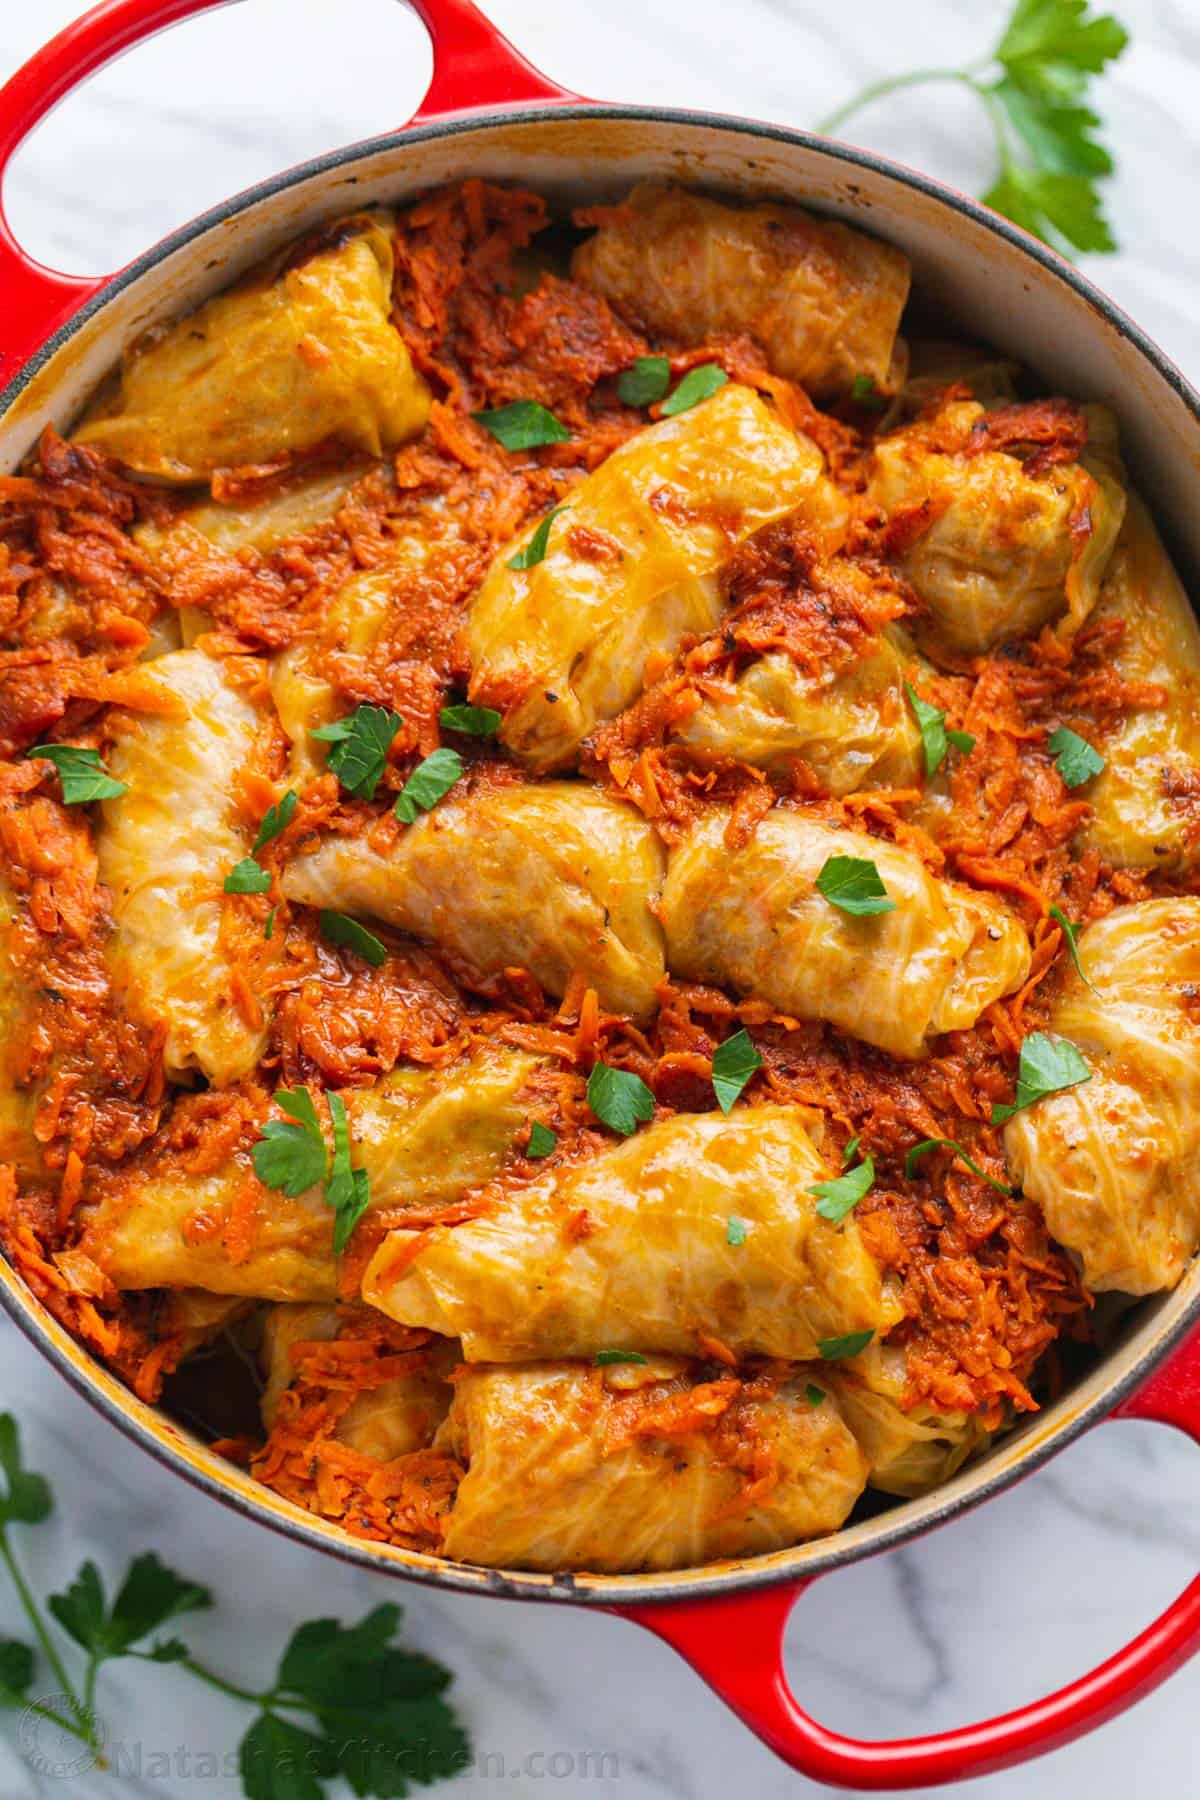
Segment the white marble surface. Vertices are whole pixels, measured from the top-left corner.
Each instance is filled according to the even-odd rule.
[[[23,1540],[39,1589],[61,1584],[87,1554],[115,1574],[132,1552],[152,1545],[217,1588],[221,1606],[188,1632],[212,1664],[251,1683],[266,1678],[290,1628],[316,1611],[352,1617],[389,1594],[404,1599],[411,1636],[459,1670],[458,1699],[486,1762],[446,1791],[461,1798],[533,1789],[627,1800],[720,1800],[734,1790],[764,1800],[817,1792],[762,1750],[663,1645],[610,1617],[400,1590],[278,1540],[189,1490],[119,1440],[7,1325],[0,1329],[0,1400],[23,1418],[32,1463],[52,1475],[61,1502],[55,1520]],[[1129,1638],[1195,1573],[1200,1552],[1200,1452],[1161,1429],[1106,1426],[1014,1493],[920,1545],[820,1583],[796,1612],[789,1638],[789,1671],[802,1700],[830,1724],[868,1736],[916,1734],[1015,1705],[1077,1674]],[[391,126],[411,113],[430,67],[424,33],[396,0],[251,0],[168,34],[102,76],[54,117],[17,158],[5,194],[13,224],[31,249],[68,270],[113,268],[190,214],[290,162]],[[866,78],[919,61],[962,60],[985,47],[1002,4],[876,0],[819,8],[808,0],[612,0],[586,7],[577,0],[492,0],[491,14],[546,71],[598,97],[678,103],[807,124]],[[1123,255],[1092,261],[1092,272],[1197,379],[1200,375],[1200,250],[1191,231],[1200,136],[1200,16],[1193,0],[1118,0],[1135,46],[1106,85],[1103,106],[1122,168],[1111,201]],[[170,1669],[116,1666],[103,1678],[100,1701],[115,1736],[143,1744],[141,1782],[87,1774],[69,1785],[86,1800],[133,1794],[188,1800],[233,1800],[237,1781],[194,1773],[200,1752],[227,1754],[244,1726],[243,1710]],[[1044,1762],[956,1790],[967,1800],[1195,1793],[1196,1663],[1124,1718]],[[970,189],[987,179],[986,154],[964,97],[943,89],[880,106],[855,125],[865,142]],[[0,4],[0,76],[77,11],[74,0]],[[33,1778],[0,1722],[0,1794],[7,1800],[57,1800],[64,1783]],[[0,1634],[22,1625],[0,1578]]]

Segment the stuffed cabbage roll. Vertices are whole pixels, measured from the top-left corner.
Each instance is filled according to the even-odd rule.
[[[266,556],[293,537],[308,533],[334,516],[353,487],[375,465],[364,461],[318,466],[315,470],[290,472],[260,492],[228,502],[206,499],[181,510],[167,525],[147,522],[134,531],[135,540],[156,562],[184,550],[199,538],[205,547],[230,555],[249,549]]]
[[[892,392],[902,378],[903,360],[897,356],[897,333],[911,283],[908,259],[898,249],[839,223],[779,205],[733,206],[668,185],[640,184],[573,256],[573,274],[598,290],[631,319],[685,343],[699,343],[716,333],[749,333],[761,344],[774,371],[800,384],[820,399],[848,390],[857,376],[869,377],[881,391]]]
[[[115,391],[92,406],[74,439],[106,452],[137,472],[168,482],[196,483],[222,468],[266,464],[309,451],[329,440],[374,456],[418,433],[426,422],[431,397],[390,317],[393,255],[390,233],[375,219],[363,213],[334,224],[277,266],[265,268],[130,351]]]
[[[768,770],[783,769],[796,757],[803,758],[827,792],[839,796],[867,787],[910,787],[922,783],[924,765],[921,734],[903,686],[906,679],[920,686],[922,665],[898,629],[881,632],[862,656],[844,666],[810,671],[781,651],[766,655],[743,670],[729,696],[706,698],[678,729],[678,739],[703,756],[728,757]]]
[[[1177,897],[1125,905],[1087,927],[1078,938],[1078,955],[1094,992],[1072,971],[1053,1012],[1051,1031],[1080,1049],[1092,1072],[1089,1080],[1036,1102],[1013,1117],[1004,1129],[1005,1153],[1025,1192],[1041,1206],[1051,1233],[1080,1259],[1085,1284],[1095,1292],[1114,1290],[1138,1295],[1174,1287],[1200,1243],[1200,1024],[1195,1005],[1200,986],[1200,898]]]
[[[1080,847],[1096,849],[1105,860],[1119,866],[1177,870],[1192,868],[1200,855],[1200,833],[1184,802],[1196,793],[1200,771],[1200,627],[1179,578],[1143,504],[1131,494],[1129,512],[1094,615],[1097,625],[1120,621],[1125,631],[1110,654],[1113,668],[1121,680],[1150,683],[1161,692],[1154,703],[1140,706],[1085,733],[1105,757],[1105,770],[1082,791],[1094,810],[1081,834]]]
[[[438,1339],[419,1350],[402,1352],[388,1359],[363,1358],[373,1380],[364,1383],[339,1418],[333,1435],[350,1449],[382,1463],[427,1447],[447,1414],[453,1396],[448,1377],[458,1361],[457,1345]],[[355,1325],[367,1309],[354,1305],[293,1304],[270,1307],[263,1328],[261,1359],[265,1379],[260,1401],[264,1425],[270,1433],[288,1404],[284,1398],[298,1378],[306,1347],[344,1340],[351,1348]],[[333,1360],[329,1369],[332,1385],[339,1387],[347,1380]],[[376,1382],[373,1378],[389,1368],[398,1371]]]
[[[903,413],[911,417],[935,403],[949,386],[961,384],[968,388],[973,398],[988,408],[1016,401],[1016,381],[1020,373],[1020,364],[1000,357],[994,350],[958,340],[918,335],[909,336],[909,362],[900,402]]]
[[[657,835],[634,809],[585,783],[483,785],[457,799],[454,792],[405,831],[389,851],[376,851],[361,839],[326,838],[313,853],[289,863],[281,882],[288,897],[306,904],[369,915],[437,944],[484,977],[517,965],[530,970],[549,993],[561,997],[573,971],[581,972],[607,1009],[645,1019],[655,1008],[655,990],[664,973],[661,930],[650,908],[661,885],[664,859]]]
[[[930,1039],[943,1031],[970,1028],[988,1004],[1021,986],[1032,957],[1024,929],[1005,905],[990,896],[931,875],[916,852],[860,832],[836,828],[781,805],[760,821],[750,842],[733,851],[725,846],[730,814],[717,807],[705,813],[671,855],[660,908],[671,971],[690,980],[725,985],[765,999],[787,1015],[826,1022],[897,1057],[915,1059],[927,1054]],[[835,856],[873,861],[895,910],[875,916],[851,916],[828,901],[815,885],[824,864]]]
[[[197,1174],[184,1153],[166,1152],[129,1163],[108,1185],[103,1198],[86,1217],[82,1244],[119,1288],[196,1285],[212,1292],[279,1300],[332,1300],[337,1284],[332,1212],[317,1187],[294,1199],[258,1183],[248,1154],[241,1150],[216,1170]],[[354,1164],[367,1170],[372,1208],[448,1204],[493,1177],[526,1121],[523,1092],[537,1059],[489,1043],[449,1068],[395,1070],[370,1089],[344,1091]]]
[[[784,1381],[740,1382],[731,1378],[701,1383],[687,1366],[656,1359],[645,1367],[592,1369],[576,1363],[539,1363],[517,1368],[464,1368],[456,1374],[452,1409],[436,1443],[467,1467],[444,1525],[443,1553],[456,1560],[500,1567],[610,1571],[665,1569],[779,1549],[840,1528],[864,1488],[866,1463],[830,1396],[814,1407],[806,1394],[805,1370]],[[765,1484],[746,1471],[747,1464],[771,1469]]]
[[[454,1226],[391,1234],[375,1254],[363,1280],[363,1297],[399,1322],[460,1338],[466,1360],[499,1362],[623,1349],[695,1354],[704,1336],[718,1340],[736,1355],[759,1353],[789,1359],[812,1359],[820,1341],[865,1329],[884,1330],[900,1316],[852,1216],[836,1227],[820,1217],[810,1187],[831,1175],[819,1152],[822,1116],[796,1106],[765,1105],[722,1114],[682,1114],[660,1120],[589,1163],[555,1173],[513,1195],[500,1211]],[[727,1239],[730,1215],[744,1221],[745,1240],[735,1245]]]
[[[0,882],[0,1164],[12,1165],[22,1172],[37,1172],[42,1166],[41,1150],[34,1132],[36,1096],[31,1089],[19,1085],[12,1067],[12,1059],[18,1045],[24,1042],[26,999],[26,987],[19,974],[11,951],[11,937],[16,910],[14,898],[6,882]]]
[[[877,440],[868,490],[869,501],[882,508],[898,535],[897,566],[930,610],[926,634],[931,642],[963,655],[983,652],[1002,640],[1030,634],[1066,613],[1065,627],[1076,630],[1093,608],[1124,515],[1125,499],[1116,453],[1115,424],[1103,408],[1087,407],[1088,447],[1077,461],[1055,463],[1041,472],[1006,448],[988,449],[989,414],[975,401],[953,400],[932,417]]]
[[[990,1435],[978,1416],[963,1412],[939,1413],[925,1403],[905,1405],[906,1368],[904,1348],[875,1342],[863,1354],[847,1362],[827,1366],[820,1379],[832,1388],[842,1414],[870,1465],[869,1486],[901,1498],[916,1498],[949,1480],[973,1453],[985,1446]]]
[[[545,556],[530,569],[512,569],[513,551],[525,549],[537,525],[500,552],[472,605],[468,640],[473,669],[469,698],[502,711],[501,739],[525,765],[540,773],[567,764],[592,728],[625,708],[640,692],[647,658],[675,652],[685,634],[710,632],[726,608],[719,573],[741,543],[774,521],[799,511],[832,550],[844,533],[847,503],[825,475],[822,454],[810,440],[792,431],[754,390],[729,382],[708,400],[643,430],[605,460],[573,493],[566,509],[551,524]]]
[[[100,876],[112,892],[114,924],[111,961],[115,985],[125,992],[131,1013],[165,1027],[164,1064],[174,1079],[196,1070],[221,1087],[251,1072],[265,1047],[268,1024],[263,998],[252,995],[253,1007],[235,1004],[232,973],[221,944],[224,877],[250,851],[251,837],[233,818],[233,786],[238,773],[251,762],[262,719],[245,688],[234,683],[222,662],[193,649],[169,653],[146,666],[146,676],[173,710],[139,714],[122,729],[107,760],[111,775],[129,785],[126,794],[104,801],[97,842]]]

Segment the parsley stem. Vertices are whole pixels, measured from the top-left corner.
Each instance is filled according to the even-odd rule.
[[[977,89],[978,85],[973,75],[967,70],[955,69],[924,69],[885,78],[865,87],[815,125],[814,130],[825,135],[831,134],[852,115],[890,93],[914,86],[932,82],[957,82]]]
[[[24,1699],[21,1703],[22,1711],[32,1712],[52,1723],[65,1732],[74,1736],[94,1749],[97,1747],[91,1732],[83,1725],[64,1717],[39,1701]]]
[[[179,1664],[204,1682],[231,1697],[268,1710],[275,1698],[274,1690],[257,1692],[245,1689],[211,1671],[191,1657],[180,1659]]]
[[[0,1527],[0,1552],[18,1594],[19,1599],[49,1665],[82,1729],[76,1733],[95,1749],[96,1739],[90,1717],[77,1695],[54,1644],[48,1633],[43,1618],[14,1555],[6,1530]]]

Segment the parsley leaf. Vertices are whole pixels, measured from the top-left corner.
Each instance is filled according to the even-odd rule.
[[[1053,1039],[1040,1032],[1027,1036],[1022,1044],[1019,1061],[1015,1103],[1010,1105],[993,1104],[991,1123],[1000,1123],[1046,1096],[1083,1083],[1090,1079],[1092,1070],[1077,1047],[1066,1039]]]
[[[816,887],[829,902],[843,911],[854,916],[866,916],[886,913],[896,909],[896,903],[889,898],[875,863],[868,859],[836,855],[826,860],[816,879]]]
[[[34,1651],[27,1645],[17,1639],[0,1639],[0,1707],[14,1707],[22,1704],[32,1683],[35,1671]]]
[[[395,805],[396,817],[409,825],[416,821],[419,811],[428,811],[444,796],[461,776],[464,768],[462,757],[455,750],[443,747],[430,754],[410,775]]]
[[[531,1124],[528,1141],[525,1150],[526,1157],[530,1159],[541,1159],[551,1154],[557,1143],[557,1134],[537,1120]]]
[[[373,967],[378,968],[387,960],[386,946],[366,928],[350,916],[322,908],[319,914],[319,923],[322,934],[332,943],[352,949]]]
[[[464,704],[458,704],[440,708],[439,719],[442,728],[477,737],[488,737],[496,735],[501,723],[501,713],[491,708]]]
[[[324,1198],[336,1213],[333,1246],[335,1255],[341,1255],[357,1224],[369,1205],[369,1176],[365,1169],[352,1167],[350,1135],[344,1100],[336,1091],[329,1091],[326,1096],[332,1125],[334,1149]]]
[[[818,1341],[818,1354],[822,1360],[831,1361],[841,1360],[858,1354],[868,1346],[875,1334],[873,1328]]]
[[[253,1166],[260,1181],[293,1199],[322,1182],[326,1172],[327,1152],[312,1097],[307,1087],[301,1086],[293,1090],[280,1090],[274,1096],[276,1105],[294,1122],[272,1119],[264,1122],[260,1136],[251,1150]]]
[[[1078,927],[1071,922],[1059,906],[1053,904],[1049,909],[1050,916],[1059,924],[1075,969],[1083,983],[1095,994],[1099,991],[1084,970],[1079,953],[1077,937]]]
[[[859,373],[854,376],[851,388],[851,397],[854,402],[868,410],[880,412],[885,411],[889,403],[888,398],[879,392],[874,377],[869,374]]]
[[[264,938],[269,941],[273,936],[276,916],[279,909],[277,903],[269,912],[264,927]]]
[[[932,777],[941,766],[951,745],[965,754],[974,749],[976,740],[971,734],[946,728],[944,711],[924,700],[916,693],[911,684],[905,681],[905,690],[921,733],[927,777]]]
[[[873,1186],[875,1177],[873,1158],[868,1154],[855,1168],[838,1177],[817,1183],[809,1187],[808,1192],[818,1197],[816,1211],[819,1216],[834,1224],[840,1223]]]
[[[48,1517],[52,1509],[50,1489],[44,1477],[26,1470],[22,1463],[18,1425],[11,1414],[4,1413],[0,1415],[0,1469],[4,1477],[4,1490],[0,1495],[0,1528],[9,1523],[37,1524]]]
[[[525,400],[514,402],[498,409],[474,412],[472,416],[508,451],[518,451],[569,441],[571,433],[550,411],[536,402]]]
[[[298,802],[298,797],[295,791],[289,789],[276,804],[272,804],[263,816],[252,850],[253,856],[285,830],[295,812]]]
[[[628,1137],[636,1131],[638,1122],[648,1120],[653,1116],[654,1098],[650,1089],[635,1073],[611,1067],[598,1061],[592,1069],[587,1086],[588,1103],[596,1117],[620,1135]]]
[[[72,805],[119,797],[128,791],[128,784],[116,780],[109,775],[95,749],[66,745],[39,745],[29,750],[28,757],[50,761],[59,773],[64,804]]]
[[[244,1736],[239,1747],[239,1771],[246,1800],[326,1800],[321,1781],[338,1773],[337,1748],[326,1738],[317,1736],[271,1712],[261,1712]]]
[[[669,396],[662,403],[660,411],[662,417],[672,417],[683,413],[714,394],[729,380],[725,372],[718,364],[709,363],[697,366],[686,372]]]
[[[856,1134],[849,1141],[845,1147],[842,1157],[842,1164],[844,1168],[851,1160],[856,1154],[860,1146],[861,1140],[860,1136]]]
[[[543,561],[547,553],[550,530],[554,519],[569,508],[565,504],[553,508],[542,518],[526,545],[506,562],[506,568],[515,571],[522,571],[536,566]]]
[[[647,1357],[639,1352],[630,1350],[608,1349],[595,1352],[594,1364],[601,1367],[622,1364],[646,1365]]]
[[[383,707],[361,704],[351,714],[328,725],[313,729],[308,735],[334,745],[328,756],[328,765],[345,791],[355,797],[372,800],[386,765],[387,753],[396,734],[403,722],[401,715]]]
[[[625,404],[639,408],[655,404],[666,395],[670,382],[670,363],[666,356],[639,357],[632,366],[622,371],[618,378],[617,386],[618,396]]]
[[[826,1399],[826,1392],[816,1384],[811,1382],[806,1385],[805,1396],[810,1407],[814,1409],[820,1406]]]
[[[726,1241],[730,1246],[739,1247],[745,1243],[747,1232],[747,1225],[744,1220],[736,1216],[730,1216],[727,1222]]]
[[[165,1565],[154,1552],[146,1552],[131,1563],[110,1610],[107,1606],[100,1576],[93,1562],[85,1563],[67,1590],[49,1597],[47,1606],[63,1628],[97,1661],[122,1656],[149,1633],[182,1613],[207,1609],[214,1604],[209,1590],[183,1577]],[[155,1660],[179,1660],[176,1656],[155,1655]]]
[[[926,1155],[935,1149],[944,1148],[952,1151],[957,1159],[962,1161],[973,1173],[997,1190],[1011,1196],[1013,1189],[990,1175],[980,1167],[956,1140],[938,1137],[921,1141],[909,1150],[905,1159],[905,1175],[910,1178],[914,1175],[917,1163]]]
[[[261,894],[270,890],[273,877],[252,857],[248,857],[236,863],[224,879],[223,891],[230,894]]]
[[[763,1066],[763,1061],[744,1026],[715,1048],[712,1059],[712,1086],[722,1113],[728,1114],[732,1107],[756,1072]]]
[[[1102,772],[1106,766],[1105,760],[1088,741],[1066,727],[1059,727],[1047,738],[1047,747],[1056,760],[1056,768],[1065,784],[1070,788],[1078,787]]]

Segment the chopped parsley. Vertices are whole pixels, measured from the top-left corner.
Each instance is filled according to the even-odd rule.
[[[861,1140],[860,1135],[855,1135],[849,1141],[845,1147],[842,1158],[843,1167],[847,1165],[856,1154],[860,1146]]]
[[[1014,1189],[988,1174],[956,1140],[938,1137],[924,1140],[912,1147],[906,1155],[904,1168],[906,1177],[913,1177],[918,1161],[935,1149],[943,1148],[952,1151],[955,1157],[966,1165],[974,1174],[997,1190],[1010,1196]]]
[[[632,366],[622,371],[618,378],[617,386],[618,396],[625,404],[639,408],[654,404],[663,399],[670,385],[670,363],[666,356],[639,357]]]
[[[116,780],[108,774],[96,749],[67,745],[38,745],[29,751],[29,757],[50,761],[60,776],[63,801],[67,805],[81,804],[118,797],[128,791],[128,784]]]
[[[472,705],[463,703],[442,707],[439,714],[441,728],[476,737],[490,737],[496,735],[501,723],[501,713],[493,708]]]
[[[827,1361],[836,1361],[855,1356],[865,1349],[875,1335],[873,1328],[818,1341],[818,1353],[821,1359]]]
[[[944,711],[924,700],[917,694],[910,683],[905,681],[905,690],[921,733],[927,777],[933,777],[944,762],[949,745],[966,754],[973,750],[976,740],[970,733],[946,729]]]
[[[274,1095],[275,1103],[288,1117],[287,1121],[270,1119],[265,1122],[251,1153],[255,1173],[265,1185],[279,1190],[292,1199],[298,1197],[324,1180],[327,1161],[326,1147],[311,1094],[305,1085],[292,1090],[280,1090]]]
[[[263,817],[252,850],[254,856],[271,841],[285,830],[295,812],[298,802],[298,796],[294,791],[289,789],[277,804],[271,805]]]
[[[624,1137],[630,1136],[636,1131],[639,1121],[648,1121],[654,1114],[654,1096],[646,1084],[634,1073],[597,1062],[591,1072],[587,1086],[587,1099],[592,1111],[601,1122]]]
[[[744,1220],[736,1216],[730,1216],[727,1222],[726,1241],[730,1246],[739,1247],[745,1243],[747,1232],[747,1225]]]
[[[332,943],[352,949],[373,967],[378,968],[386,961],[387,953],[385,945],[359,922],[351,917],[334,911],[322,909],[319,915],[321,933]]]
[[[263,894],[271,888],[272,880],[270,873],[262,868],[253,857],[247,857],[234,865],[225,878],[222,891],[231,894]]]
[[[515,571],[523,571],[536,566],[543,561],[547,553],[550,530],[554,519],[569,508],[564,504],[553,508],[542,518],[526,545],[506,562],[506,568]]]
[[[268,941],[272,939],[274,932],[275,922],[278,910],[278,903],[269,910],[269,912],[264,926],[264,938]]]
[[[1102,772],[1106,766],[1105,760],[1088,741],[1066,727],[1059,727],[1047,739],[1047,747],[1056,760],[1057,771],[1068,788],[1077,788]]]
[[[531,1124],[529,1137],[524,1154],[530,1159],[541,1159],[551,1154],[557,1145],[557,1134],[540,1122],[536,1121]]]
[[[896,903],[889,898],[875,863],[868,859],[837,855],[826,860],[816,879],[816,888],[833,905],[852,916],[866,916],[886,913],[896,909]]]
[[[355,797],[371,801],[385,769],[388,751],[403,721],[401,715],[385,708],[364,704],[357,707],[352,714],[310,732],[312,737],[333,745],[328,757],[328,765],[345,791]]]
[[[1064,1039],[1053,1039],[1041,1032],[1026,1037],[1020,1051],[1015,1103],[1010,1105],[993,1105],[991,1123],[1000,1123],[1046,1096],[1089,1081],[1092,1072],[1084,1057],[1074,1044]]]
[[[630,1350],[608,1349],[596,1352],[594,1360],[595,1365],[601,1367],[624,1364],[647,1365],[647,1357],[639,1352]]]
[[[824,1390],[814,1383],[806,1384],[805,1395],[810,1407],[814,1409],[822,1405],[826,1398],[826,1394]]]
[[[442,747],[433,752],[412,772],[395,804],[395,816],[404,823],[411,824],[417,820],[420,811],[429,811],[450,789],[463,774],[464,764],[461,755],[453,749]]]
[[[708,363],[696,367],[685,373],[670,395],[662,402],[660,412],[662,417],[672,417],[683,413],[716,393],[728,380],[726,373],[718,364]]]
[[[715,1049],[712,1059],[712,1086],[722,1112],[728,1114],[752,1077],[762,1066],[762,1059],[743,1026]]]
[[[873,1187],[875,1175],[873,1159],[869,1153],[855,1168],[838,1177],[817,1183],[809,1187],[808,1192],[818,1197],[817,1214],[831,1223],[839,1224]]]
[[[854,376],[851,389],[851,398],[857,404],[869,410],[879,412],[884,411],[889,403],[887,397],[879,392],[874,377],[865,373],[859,373]]]
[[[569,441],[571,433],[548,409],[533,401],[524,400],[511,403],[499,409],[479,411],[471,414],[507,451],[518,451]]]
[[[1068,920],[1061,908],[1053,904],[1049,910],[1049,914],[1060,926],[1074,967],[1081,980],[1094,993],[1099,992],[1084,970],[1079,955],[1077,937],[1078,927]]]
[[[336,1212],[333,1244],[335,1256],[342,1253],[356,1225],[369,1206],[369,1176],[365,1169],[352,1167],[349,1128],[344,1101],[336,1091],[328,1091],[326,1097],[332,1124],[334,1147],[324,1199]]]

